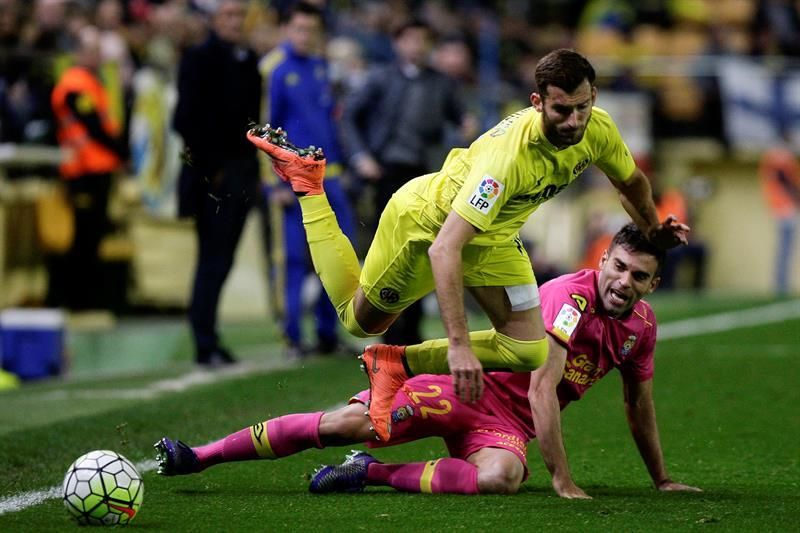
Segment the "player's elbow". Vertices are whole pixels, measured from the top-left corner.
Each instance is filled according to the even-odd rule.
[[[461,261],[461,253],[466,241],[463,241],[461,237],[452,231],[448,231],[443,227],[428,249],[428,255],[432,263],[437,261],[440,262],[454,260]]]
[[[428,249],[428,256],[432,264],[439,263],[448,256],[447,247],[440,239],[436,239],[431,245]]]
[[[529,390],[528,395],[529,403],[533,406],[540,405],[543,401],[547,400],[551,400],[556,391],[555,387],[545,387],[540,385],[538,386],[532,386]]]
[[[652,406],[652,402],[648,402],[646,398],[637,398],[635,399],[626,399],[624,403],[625,411],[629,419],[638,420],[652,416],[654,416],[654,412]]]
[[[553,410],[559,408],[559,403],[557,393],[557,387],[558,383],[550,379],[540,379],[538,380],[533,380],[528,391],[528,398],[534,418],[545,415]]]

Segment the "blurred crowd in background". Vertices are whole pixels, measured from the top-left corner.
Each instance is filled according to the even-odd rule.
[[[792,0],[416,0],[320,0],[309,2],[322,9],[327,37],[318,40],[316,53],[327,58],[337,117],[342,101],[365,84],[371,69],[394,61],[393,32],[413,18],[424,21],[434,33],[429,65],[455,82],[477,134],[504,116],[528,105],[537,59],[552,49],[569,46],[587,54],[596,68],[601,95],[633,95],[644,97],[647,129],[641,136],[626,134],[625,119],[615,115],[639,163],[657,177],[655,143],[670,138],[700,137],[715,140],[723,149],[750,148],[759,154],[768,147],[800,145],[800,80],[800,1]],[[172,128],[179,63],[185,50],[206,40],[216,0],[0,0],[0,142],[20,146],[56,145],[56,130],[51,103],[52,88],[72,61],[82,28],[91,25],[100,29],[100,76],[109,96],[109,114],[122,125],[122,137],[131,150],[122,172],[137,178],[142,204],[149,215],[168,218],[177,216],[175,196],[183,146]],[[777,185],[764,185],[769,194],[781,196],[775,216],[781,218],[781,237],[790,251],[797,219],[798,181],[796,158],[787,150],[762,166],[763,180],[775,178]],[[243,43],[262,59],[284,40],[280,17],[293,4],[290,0],[248,0],[246,6]],[[588,215],[581,264],[591,267],[612,229],[600,213]],[[656,178],[656,193],[666,212],[676,212],[691,223],[691,204],[679,195],[683,189],[659,186]],[[449,147],[470,142],[463,123],[446,127],[430,157],[435,168]],[[695,264],[691,287],[702,288],[706,249],[696,240],[693,247],[680,251]],[[363,212],[361,189],[354,169],[345,167],[343,181],[358,214]],[[548,260],[534,250],[537,276],[546,279]],[[30,165],[21,171],[9,164],[4,172],[6,178],[31,174]],[[767,69],[769,77],[753,77],[754,69]],[[755,63],[726,63],[726,58],[747,59]],[[553,273],[576,265],[553,265]],[[622,114],[632,111],[623,98]],[[747,100],[759,91],[767,98]],[[781,287],[787,291],[786,272]]]
[[[714,66],[703,58],[717,55],[800,56],[800,3],[792,0],[564,0],[428,1],[324,0],[316,3],[325,9],[329,42],[327,48],[334,82],[342,92],[358,84],[368,66],[392,61],[392,31],[413,15],[421,17],[436,31],[437,45],[432,56],[434,66],[465,84],[485,125],[525,102],[533,85],[533,66],[542,54],[557,47],[575,47],[592,55],[600,74],[600,84],[617,90],[648,90],[656,98],[654,129],[655,136],[710,135],[723,139],[719,96]],[[144,68],[153,69],[168,80],[174,78],[182,50],[203,40],[208,29],[207,14],[215,0],[0,0],[0,142],[55,143],[49,98],[57,73],[65,67],[80,27],[94,23],[102,32],[103,61],[115,64],[121,111],[130,113],[136,95],[134,78]],[[279,13],[292,3],[287,0],[253,0],[248,3],[246,30],[248,43],[259,57],[267,53],[280,42]],[[648,63],[648,69],[636,68],[639,57],[670,56],[669,64]],[[679,75],[661,77],[666,70]]]

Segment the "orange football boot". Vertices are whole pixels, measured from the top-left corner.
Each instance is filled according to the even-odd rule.
[[[391,432],[391,410],[395,395],[409,376],[406,371],[402,360],[406,347],[381,344],[367,346],[363,354],[358,358],[362,360],[362,368],[367,374],[370,384],[369,416],[378,439],[385,442],[389,440]]]
[[[258,135],[257,127],[246,132],[248,140],[272,159],[273,171],[285,182],[289,183],[293,191],[299,195],[318,195],[324,193],[323,180],[326,168],[326,159],[316,159],[310,156],[302,156],[297,153],[272,142],[265,136]]]

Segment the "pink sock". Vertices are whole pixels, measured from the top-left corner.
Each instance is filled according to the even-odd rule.
[[[319,436],[319,424],[322,412],[315,413],[286,415],[245,428],[213,443],[193,449],[203,468],[226,462],[260,459],[274,459],[287,456],[312,447],[323,448]]]
[[[386,485],[401,491],[412,492],[465,494],[478,494],[477,475],[477,467],[463,459],[444,458],[424,463],[392,464],[373,463],[368,467],[367,479],[369,484],[378,485]]]

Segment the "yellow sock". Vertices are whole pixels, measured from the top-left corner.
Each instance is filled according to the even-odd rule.
[[[517,340],[492,330],[470,332],[470,341],[473,351],[485,369],[502,370],[509,370],[517,372],[531,371],[541,366],[547,360],[548,346],[546,338],[530,341]],[[445,374],[450,372],[447,362],[448,339],[437,339],[424,342],[420,344],[406,347],[405,357],[410,370],[415,374],[427,373],[436,374]]]
[[[351,243],[341,230],[325,194],[299,197],[307,239],[315,269],[329,298],[336,309],[342,323],[351,334],[360,337],[370,337],[355,320],[353,302],[354,295],[359,285],[360,267],[357,257]]]

